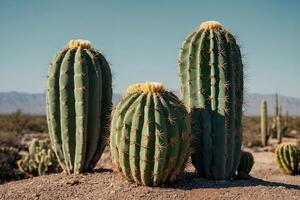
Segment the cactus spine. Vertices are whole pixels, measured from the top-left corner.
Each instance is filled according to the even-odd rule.
[[[253,156],[250,152],[242,151],[241,154],[240,162],[238,168],[237,173],[238,171],[238,177],[243,178],[248,178],[249,176],[249,174],[254,164],[254,160]]]
[[[73,173],[79,173],[91,170],[99,159],[105,147],[105,138],[107,137],[109,122],[109,116],[111,111],[112,89],[111,74],[109,64],[101,53],[97,50],[91,47],[90,42],[82,40],[71,40],[66,48],[58,52],[54,57],[49,67],[47,86],[47,116],[50,138],[59,161],[62,167],[68,174]]]
[[[262,146],[267,146],[269,136],[268,131],[268,123],[267,108],[267,104],[266,100],[263,100],[261,106],[261,134]]]
[[[144,185],[153,186],[160,185],[166,182],[172,182],[184,169],[185,164],[189,156],[189,141],[190,125],[188,115],[185,108],[173,93],[166,91],[162,85],[158,83],[147,83],[137,84],[129,87],[125,96],[115,109],[112,120],[111,129],[110,144],[112,155],[112,160],[118,171],[122,172],[124,176],[130,180]]]
[[[229,179],[233,177],[238,167],[240,157],[242,138],[242,128],[241,124],[243,99],[243,67],[240,50],[232,34],[226,30],[217,22],[205,22],[183,42],[179,59],[179,74],[181,85],[181,95],[186,106],[192,117],[192,128],[193,138],[192,145],[193,149],[191,155],[193,163],[200,176],[210,179]]]
[[[297,149],[296,145],[291,144],[287,144],[283,143],[283,144],[278,145],[275,151],[276,155],[277,162],[282,172],[286,174],[295,175],[299,173],[300,154],[300,150],[298,149]]]

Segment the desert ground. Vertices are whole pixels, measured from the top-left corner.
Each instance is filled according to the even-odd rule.
[[[278,141],[274,139],[270,139],[268,146],[263,148],[255,143],[259,143],[259,136],[258,131],[259,127],[258,120],[249,118],[246,123],[243,149],[249,151],[254,154],[255,164],[250,174],[252,178],[245,180],[223,181],[209,181],[204,179],[198,178],[194,172],[194,168],[191,163],[188,164],[185,171],[174,184],[160,187],[150,187],[140,186],[130,182],[120,175],[112,170],[111,165],[109,148],[107,148],[97,165],[96,169],[91,173],[79,175],[68,175],[61,173],[50,174],[21,180],[6,182],[0,186],[0,199],[56,199],[54,200],[63,199],[125,199],[248,199],[265,199],[300,199],[300,176],[291,176],[282,174],[279,169],[276,163],[274,151]],[[298,132],[294,130],[283,138],[283,142],[299,144],[300,137]],[[40,134],[39,137],[48,137],[44,134]],[[30,139],[23,139],[23,142]]]

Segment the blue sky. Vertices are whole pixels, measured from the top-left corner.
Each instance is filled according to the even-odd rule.
[[[179,49],[184,38],[204,21],[211,20],[219,21],[232,32],[236,35],[242,51],[247,74],[246,87],[249,92],[268,94],[278,92],[284,95],[300,97],[300,27],[298,23],[300,16],[300,1],[295,0],[283,1],[270,0],[266,1],[211,1],[176,1],[172,0],[150,1],[133,0],[121,1],[58,1],[2,0],[0,6],[0,91],[16,91],[40,93],[44,92],[48,65],[54,53],[59,49],[65,46],[70,39],[89,39],[95,47],[101,50],[112,65],[114,92],[122,92],[131,84],[148,80],[163,82],[171,91],[179,88],[177,61]]]

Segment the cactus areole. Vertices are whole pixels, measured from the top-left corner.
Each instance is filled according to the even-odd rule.
[[[59,162],[63,169],[68,173],[79,173],[91,170],[99,159],[105,147],[105,139],[107,137],[112,101],[112,84],[110,67],[103,55],[97,50],[91,47],[91,42],[84,40],[71,40],[67,47],[56,53],[49,67],[47,82],[47,116],[50,139]]]
[[[143,185],[154,186],[160,185],[166,182],[172,182],[182,171],[189,156],[189,142],[190,126],[188,114],[185,108],[174,94],[165,90],[164,86],[159,83],[147,83],[136,84],[128,88],[127,92],[121,101],[114,110],[111,126],[110,144],[113,162],[117,170],[121,172],[127,179]]]
[[[242,136],[242,128],[241,123],[242,117],[243,95],[243,67],[240,50],[233,35],[223,28],[219,22],[210,21],[204,23],[194,32],[190,34],[184,42],[182,46],[179,58],[179,74],[181,86],[181,96],[191,116],[192,130],[192,151],[191,153],[192,161],[199,175],[204,178],[218,180],[231,179],[236,171],[239,163],[241,150]]]

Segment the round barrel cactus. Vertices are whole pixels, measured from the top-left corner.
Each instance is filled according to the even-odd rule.
[[[279,145],[278,145],[275,151],[276,155],[276,159],[278,164],[281,171],[286,174],[293,175],[299,174],[300,170],[299,166],[300,160],[300,151],[297,147],[296,145],[284,143]]]
[[[165,90],[162,84],[156,83],[145,83],[134,85],[128,88],[127,92],[121,101],[114,110],[111,127],[110,145],[111,149],[113,162],[117,170],[121,172],[127,179],[143,185],[154,186],[160,185],[166,182],[171,182],[175,180],[177,176],[184,170],[185,164],[189,156],[189,141],[190,127],[188,114],[185,108],[174,94]]]
[[[250,178],[249,174],[254,164],[254,160],[253,156],[250,152],[242,151],[241,154],[240,160],[237,172],[239,178]]]
[[[220,22],[210,21],[204,23],[194,32],[190,34],[184,42],[182,46],[179,58],[179,74],[181,86],[181,96],[191,116],[192,130],[192,148],[191,155],[192,161],[199,175],[204,178],[218,180],[231,179],[237,170],[240,158],[242,138],[242,128],[241,124],[242,118],[243,92],[243,67],[240,50],[233,35],[221,26]]]
[[[64,171],[68,173],[79,173],[91,170],[99,159],[105,147],[105,140],[109,132],[109,118],[112,106],[112,81],[110,68],[108,63],[102,54],[97,50],[91,47],[91,42],[83,40],[71,40],[67,47],[56,53],[49,67],[47,82],[47,116],[50,139],[59,162]]]

